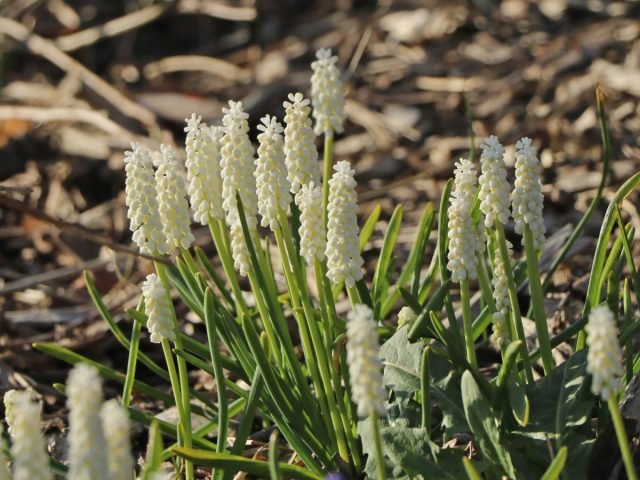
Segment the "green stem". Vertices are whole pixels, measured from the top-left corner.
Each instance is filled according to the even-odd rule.
[[[629,443],[617,400],[617,396],[614,392],[608,400],[608,406],[612,419],[618,442],[628,478],[630,480],[637,480],[638,478],[635,469],[632,456],[629,447]]]
[[[378,415],[375,411],[371,413],[370,420],[371,422],[374,440],[375,453],[376,467],[376,476],[377,480],[386,480],[386,476],[384,458],[382,450],[382,445]]]
[[[131,340],[129,344],[129,353],[125,381],[123,387],[122,404],[125,408],[130,406],[131,399],[135,378],[136,369],[139,350],[139,342],[142,326],[142,324],[134,321],[131,336]],[[141,303],[138,307],[139,312],[141,308]]]
[[[473,338],[472,321],[470,299],[469,284],[468,279],[460,280],[460,293],[463,318],[463,322],[464,340],[467,357],[467,359],[473,370],[477,371],[478,367],[475,352],[475,347]]]
[[[429,361],[430,347],[428,344],[423,351],[421,366],[421,384],[422,406],[421,426],[427,431],[427,437],[430,437],[431,415],[430,375],[429,370]]]
[[[359,304],[362,304],[362,298],[361,300],[360,294],[355,284],[352,286],[347,288],[348,297],[349,297],[352,308]]]
[[[532,233],[528,224],[525,224],[524,237],[525,241],[526,261],[528,271],[529,283],[529,288],[533,311],[544,371],[547,376],[553,369],[555,364],[553,358],[548,329],[547,320],[544,304],[544,297],[540,281],[537,252],[534,246]]]
[[[331,130],[325,132],[324,143],[323,175],[322,197],[323,201],[322,205],[323,209],[323,223],[326,231],[328,220],[328,209],[329,187],[329,180],[331,175],[333,160],[333,131]]]
[[[521,356],[523,363],[527,383],[534,382],[531,363],[526,343],[526,337],[522,320],[517,293],[517,289],[511,264],[511,258],[509,254],[503,225],[499,221],[495,223],[496,235],[496,241],[507,278],[509,301],[510,299],[511,327],[515,334],[515,339],[522,341],[521,350]]]
[[[485,257],[479,253],[476,256],[477,265],[478,269],[478,280],[483,300],[484,300],[485,304],[489,306],[491,312],[496,312],[496,306],[495,301],[493,297],[493,287],[492,289],[490,278],[487,270],[487,266],[484,260]]]

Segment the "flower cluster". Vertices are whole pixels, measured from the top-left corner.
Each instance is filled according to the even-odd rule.
[[[542,212],[543,208],[543,202],[542,187],[540,179],[540,168],[535,149],[532,145],[531,139],[524,137],[516,143],[516,178],[512,195],[512,206],[516,232],[523,235],[527,224],[532,234],[535,249],[541,248],[544,242],[545,229]]]
[[[49,460],[47,454],[45,440],[40,429],[42,418],[42,411],[41,404],[33,399],[31,391],[19,391],[11,390],[6,393],[4,399],[6,410],[5,418],[8,424],[12,442],[11,449],[11,455],[13,459],[13,480],[52,480],[53,476],[49,468]]]
[[[499,247],[496,247],[492,281],[493,287],[493,295],[496,306],[496,312],[492,315],[493,329],[493,340],[500,346],[508,344],[510,340],[510,333],[508,321],[508,315],[510,303],[509,299],[508,280],[505,266],[499,251]],[[512,244],[507,241],[507,249],[510,260],[512,257]]]
[[[405,325],[411,326],[416,320],[417,316],[415,312],[409,307],[405,306],[399,311],[398,316],[398,327]]]
[[[133,458],[131,454],[130,423],[129,417],[126,411],[117,400],[113,399],[103,404],[100,411],[100,416],[104,432],[108,454],[108,470],[110,479],[130,479],[134,470]]]
[[[480,158],[482,173],[479,178],[480,192],[479,190],[480,208],[485,216],[485,223],[486,227],[491,227],[496,220],[503,224],[507,223],[510,217],[510,185],[506,178],[507,174],[503,158],[504,154],[503,148],[496,136],[489,136],[481,146],[483,152]]]
[[[585,328],[587,335],[587,343],[589,347],[587,358],[587,370],[592,376],[592,391],[595,395],[599,395],[605,401],[609,399],[613,393],[622,387],[621,379],[623,371],[620,361],[622,354],[618,338],[618,329],[612,312],[605,304],[592,310],[589,316],[588,324]]]
[[[162,222],[159,211],[152,158],[149,152],[143,147],[137,144],[132,144],[132,151],[125,152],[125,160],[126,182],[125,186],[126,200],[130,222],[130,228],[133,233],[132,239],[138,246],[141,252],[149,254],[168,254],[168,245],[163,230]]]
[[[450,270],[453,282],[477,278],[476,252],[481,251],[484,246],[478,230],[474,225],[471,215],[472,205],[477,183],[476,173],[472,163],[465,158],[456,163],[455,176],[455,184],[450,201],[448,228],[449,232],[449,247],[447,268]]]
[[[347,330],[347,359],[352,390],[352,398],[357,407],[357,412],[360,417],[366,417],[374,413],[383,414],[386,391],[383,385],[382,370],[379,348],[379,340],[371,309],[365,305],[356,305],[348,315]]]
[[[300,92],[288,96],[289,101],[283,103],[285,110],[284,149],[286,157],[287,177],[290,184],[290,192],[296,194],[303,185],[311,183],[318,185],[320,180],[320,167],[318,161],[318,153],[315,145],[311,119],[309,117],[311,110],[309,106],[310,101],[304,98]]]
[[[244,112],[242,102],[229,101],[229,108],[223,108],[223,136],[221,140],[221,172],[223,184],[222,194],[223,198],[223,207],[230,232],[231,248],[235,266],[241,275],[247,275],[249,270],[249,254],[244,238],[235,194],[239,194],[244,209],[247,225],[252,231],[257,225],[258,200],[256,190],[256,182],[253,171],[254,163],[254,150],[249,137],[248,113]]]
[[[301,224],[299,229],[300,241],[300,253],[310,267],[317,261],[322,261],[325,257],[326,240],[322,216],[322,191],[320,186],[317,186],[312,182],[308,184],[303,184],[297,196],[297,200],[301,210],[300,219]]]
[[[317,135],[323,134],[327,135],[333,132],[342,133],[345,116],[344,108],[345,102],[342,82],[340,78],[340,73],[336,65],[337,57],[331,55],[331,49],[319,49],[316,53],[317,60],[311,64],[313,71],[311,79],[311,94],[313,106],[313,115],[316,121],[314,130]]]
[[[160,279],[157,275],[152,273],[147,276],[143,284],[142,289],[145,302],[145,312],[147,316],[147,327],[150,333],[150,340],[154,343],[160,343],[162,340],[175,341],[176,337],[175,329],[173,324],[171,311],[172,307],[169,297]]]
[[[99,413],[102,400],[102,390],[101,381],[95,368],[84,364],[78,364],[69,374],[67,390],[67,404],[70,410],[69,417],[69,456],[71,460],[68,477],[72,480],[96,480],[108,478],[108,466],[106,452],[106,443]]]
[[[195,241],[190,229],[190,214],[188,202],[186,196],[186,188],[184,174],[180,164],[176,158],[175,150],[167,145],[160,145],[160,152],[156,156],[158,167],[155,174],[160,216],[164,226],[164,232],[171,252],[177,248],[188,248]]]
[[[326,254],[327,259],[328,275],[332,282],[337,284],[343,281],[347,287],[351,287],[362,278],[361,268],[363,264],[363,260],[360,254],[358,233],[357,216],[358,204],[357,206],[356,183],[354,176],[355,172],[347,161],[340,161],[334,167],[335,172],[329,183],[330,187],[329,194]]]
[[[201,117],[194,114],[186,120],[187,124],[185,128],[186,136],[185,144],[188,192],[194,219],[202,225],[207,225],[210,219],[222,220],[224,216],[222,208],[222,184],[220,160],[220,141],[223,133],[219,127],[209,127],[201,121]]]
[[[285,164],[284,141],[282,134],[283,128],[275,117],[267,115],[261,119],[262,124],[257,127],[261,132],[258,136],[259,143],[255,174],[258,200],[258,211],[262,218],[261,223],[263,227],[269,227],[273,232],[278,226],[278,215],[279,211],[289,214],[290,189],[287,177],[287,169]]]

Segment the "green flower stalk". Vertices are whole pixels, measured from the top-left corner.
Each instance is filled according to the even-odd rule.
[[[127,412],[116,399],[111,399],[103,404],[100,411],[100,415],[107,448],[108,467],[109,477],[112,480],[121,479],[128,480],[133,478],[134,470],[134,464],[131,451],[130,428],[130,420]]]
[[[67,395],[67,404],[69,408],[69,459],[70,463],[68,476],[69,480],[109,480],[109,475],[107,456],[107,447],[99,414],[102,400],[102,389],[101,380],[95,367],[84,364],[78,364],[71,371],[68,378]]]
[[[243,277],[248,274],[250,266],[249,252],[244,238],[236,201],[236,193],[240,195],[249,229],[253,231],[257,225],[258,202],[256,190],[256,181],[254,175],[254,150],[249,137],[248,115],[243,109],[242,102],[229,101],[229,108],[223,108],[223,130],[224,134],[221,140],[221,171],[223,187],[222,192],[224,213],[229,230],[231,245],[231,251],[235,267]]]
[[[347,161],[339,161],[334,168],[335,172],[329,183],[330,187],[328,210],[328,220],[326,253],[328,270],[327,275],[334,284],[345,283],[347,289],[353,289],[355,282],[363,278],[361,268],[364,263],[359,250],[359,245],[357,217],[357,195],[355,189],[357,184],[354,178],[355,172]]]
[[[165,254],[169,252],[169,247],[160,215],[154,173],[153,163],[150,153],[143,147],[134,143],[131,151],[125,152],[125,164],[126,180],[125,189],[128,212],[127,216],[130,220],[130,228],[133,233],[132,239],[138,246],[142,253],[151,254]]]
[[[283,127],[275,117],[267,115],[261,119],[261,123],[257,128],[261,132],[258,136],[258,157],[255,162],[256,167],[255,173],[258,201],[258,211],[261,216],[261,226],[267,227],[274,232],[279,226],[279,213],[288,214],[291,196],[289,192],[290,185],[287,179],[287,168],[285,162]]]
[[[314,134],[310,117],[311,111],[309,99],[305,99],[301,93],[288,94],[288,100],[283,103],[285,110],[284,148],[287,171],[287,178],[290,184],[290,193],[297,194],[302,186],[313,182],[316,185],[320,185],[320,167],[318,161],[318,152],[314,142]]]
[[[450,201],[448,228],[449,232],[449,246],[447,267],[451,274],[452,281],[459,282],[462,308],[465,342],[467,359],[472,368],[477,369],[477,365],[472,330],[472,324],[470,304],[469,281],[478,278],[476,253],[483,250],[483,243],[473,222],[471,214],[473,200],[477,184],[476,172],[471,162],[465,158],[456,163],[454,186]]]
[[[45,438],[42,434],[40,427],[42,419],[42,411],[41,404],[33,400],[31,391],[17,391],[13,390],[6,393],[4,399],[7,413],[6,418],[12,438],[11,453],[13,460],[13,480],[52,480],[53,476],[49,468],[49,458],[47,454]]]
[[[222,137],[222,130],[218,127],[210,127],[201,121],[201,117],[193,114],[190,118],[186,119],[187,124],[184,130],[187,134],[185,142],[188,191],[194,219],[202,225],[208,225],[211,219],[218,220],[224,219],[224,213],[222,207],[222,189],[220,141]]]
[[[555,367],[549,335],[538,263],[538,251],[543,246],[545,229],[542,213],[543,203],[542,186],[540,180],[540,167],[535,148],[532,144],[530,139],[525,137],[518,141],[516,145],[516,178],[512,195],[512,209],[516,232],[523,235],[522,243],[525,247],[529,284],[534,317],[543,366],[546,375]]]
[[[592,392],[603,400],[607,402],[613,423],[628,478],[632,480],[637,480],[637,475],[629,446],[629,441],[627,436],[617,400],[617,392],[622,386],[621,378],[624,372],[621,361],[622,353],[618,338],[618,331],[613,312],[605,304],[592,310],[586,327],[588,351],[587,360],[587,370],[592,376],[592,383],[591,388]]]
[[[382,370],[382,363],[380,359],[379,340],[375,322],[372,317],[373,313],[369,307],[360,304],[354,306],[353,310],[348,314],[347,331],[347,362],[349,366],[349,374],[352,398],[357,408],[357,415],[363,418],[369,417],[374,431],[377,478],[383,480],[386,476],[379,429],[379,416],[385,413],[384,405],[386,393],[383,383]]]
[[[11,475],[8,466],[8,460],[5,454],[5,450],[6,446],[3,435],[3,428],[1,423],[0,425],[0,480],[11,480]]]

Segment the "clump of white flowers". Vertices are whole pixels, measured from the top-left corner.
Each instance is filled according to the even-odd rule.
[[[485,227],[491,227],[496,220],[504,225],[508,222],[510,215],[510,187],[503,158],[504,154],[504,150],[496,136],[487,137],[481,147],[483,151],[480,159],[482,172],[479,178],[480,192],[479,190],[480,208],[485,215]]]
[[[164,231],[169,247],[170,253],[177,248],[189,248],[195,239],[190,229],[190,214],[188,202],[186,196],[186,188],[183,167],[177,160],[175,150],[167,145],[161,145],[159,154],[155,155],[158,167],[155,174],[160,216],[164,226]]]
[[[499,251],[499,247],[496,246],[493,270],[493,277],[492,281],[493,287],[493,296],[496,306],[496,312],[492,314],[493,330],[493,340],[500,346],[507,345],[510,341],[510,333],[508,320],[508,316],[510,304],[509,299],[508,279],[504,263]],[[507,240],[506,245],[509,259],[512,259],[512,244]]]
[[[328,270],[327,274],[333,283],[337,284],[343,281],[347,287],[351,287],[362,278],[361,268],[363,264],[363,260],[360,254],[359,245],[357,214],[358,207],[357,203],[356,184],[354,177],[355,172],[347,161],[340,161],[334,167],[335,172],[329,182],[328,219],[326,253]]]
[[[286,157],[287,175],[291,192],[295,194],[300,190],[301,186],[312,182],[318,186],[320,182],[320,166],[318,162],[318,153],[314,141],[314,134],[309,116],[311,112],[309,99],[305,99],[301,93],[288,94],[288,100],[283,103],[285,110],[284,149]]]
[[[261,223],[263,227],[269,227],[273,232],[279,226],[278,215],[280,210],[287,214],[289,213],[290,189],[287,177],[287,169],[285,164],[284,141],[282,134],[283,128],[274,116],[267,115],[261,119],[262,124],[257,127],[261,132],[258,136],[258,157],[255,162],[256,167],[255,174],[258,199],[258,210],[262,218]]]
[[[612,312],[605,304],[592,310],[589,316],[588,324],[585,328],[587,335],[587,343],[589,347],[587,358],[587,370],[592,376],[592,384],[591,389],[594,394],[599,396],[605,401],[609,399],[614,392],[622,387],[621,379],[623,372],[621,361],[622,354],[618,338],[618,329]]]
[[[352,398],[357,407],[357,412],[360,417],[366,417],[374,413],[383,414],[386,391],[383,385],[382,370],[382,364],[380,359],[379,340],[375,322],[372,318],[372,310],[365,305],[359,304],[348,314],[347,331],[347,361],[349,368]]]
[[[168,246],[159,210],[153,164],[150,153],[143,147],[134,143],[131,151],[125,152],[125,163],[126,181],[125,188],[128,211],[127,215],[130,221],[130,228],[133,233],[132,239],[138,246],[143,254],[168,254]]]
[[[473,199],[475,193],[477,180],[476,172],[472,163],[465,158],[456,163],[454,189],[451,195],[448,226],[449,246],[447,267],[451,273],[452,280],[458,282],[467,279],[477,279],[476,252],[483,250],[483,240],[479,234],[479,230],[474,226],[471,214]]]
[[[84,364],[78,364],[70,371],[67,387],[67,404],[70,410],[69,415],[69,455],[70,463],[68,479],[73,480],[105,480],[109,479],[106,445],[99,412],[102,400],[102,389],[101,380],[95,367]]]
[[[156,274],[152,273],[147,276],[142,286],[142,290],[145,302],[145,313],[147,316],[147,327],[150,333],[150,341],[154,343],[160,343],[162,340],[175,341],[176,334],[172,319],[171,309],[172,309],[170,298],[160,279]]]
[[[9,426],[11,437],[11,455],[13,459],[13,480],[52,480],[53,476],[50,470],[45,439],[41,431],[40,426],[42,419],[42,411],[41,404],[33,399],[31,390],[17,391],[13,390],[6,393],[4,399],[7,413],[5,417]]]
[[[236,194],[240,194],[248,228],[252,231],[257,225],[258,203],[256,189],[256,181],[254,175],[254,150],[249,137],[248,115],[243,109],[242,102],[229,101],[229,108],[223,108],[223,136],[221,140],[221,159],[223,187],[222,193],[226,222],[230,231],[231,249],[235,267],[242,275],[247,276],[249,269],[249,255],[247,246],[245,242],[236,201]]]
[[[187,124],[185,128],[186,136],[185,144],[188,192],[195,221],[203,225],[207,225],[211,219],[221,220],[225,217],[222,208],[222,190],[220,142],[223,133],[219,127],[210,127],[201,121],[201,117],[194,114],[186,120]]]
[[[323,134],[327,135],[333,132],[342,133],[345,116],[344,108],[345,104],[343,86],[340,76],[340,72],[336,65],[337,57],[331,55],[331,50],[321,48],[316,53],[317,59],[311,65],[313,72],[311,79],[311,94],[313,106],[313,115],[316,121],[314,130],[317,135]]]
[[[326,239],[322,216],[322,191],[321,186],[317,186],[312,182],[308,184],[303,184],[297,196],[297,200],[300,207],[300,226],[299,230],[300,240],[300,253],[310,267],[317,261],[322,261],[325,257]]]
[[[129,479],[133,478],[134,466],[133,458],[131,454],[130,425],[129,417],[127,412],[115,398],[104,403],[101,408],[100,413],[107,449],[108,466],[109,478],[113,480],[120,479]]]
[[[545,228],[543,218],[543,202],[542,185],[540,179],[540,167],[535,148],[532,144],[531,139],[524,137],[516,143],[516,178],[512,195],[512,207],[516,233],[523,235],[525,230],[525,225],[529,226],[533,239],[534,248],[540,249],[544,242]]]

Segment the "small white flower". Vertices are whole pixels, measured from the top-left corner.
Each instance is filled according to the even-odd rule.
[[[333,131],[337,133],[342,133],[345,116],[344,109],[345,105],[344,92],[339,70],[336,66],[337,57],[331,55],[331,49],[319,49],[316,53],[317,60],[311,63],[313,73],[311,79],[311,94],[313,106],[313,115],[316,121],[314,129],[316,135],[329,134]]]
[[[482,173],[479,178],[480,192],[479,190],[480,208],[485,216],[485,227],[491,227],[496,220],[503,224],[507,223],[510,217],[510,187],[503,158],[504,154],[503,148],[496,136],[489,136],[481,146],[483,152],[480,158]]]
[[[186,196],[186,188],[183,168],[176,158],[174,149],[166,145],[160,145],[160,152],[156,157],[158,167],[155,175],[160,215],[165,228],[164,232],[171,252],[177,248],[189,248],[195,239],[190,228],[190,214],[188,202]]]
[[[473,223],[471,212],[476,186],[476,172],[472,163],[465,158],[456,163],[454,186],[450,201],[448,228],[449,242],[448,260],[447,267],[451,272],[452,280],[457,282],[467,279],[477,279],[476,252],[482,251],[484,243],[482,238],[478,236],[479,231]]]
[[[5,404],[12,412],[6,416],[12,438],[11,453],[13,460],[13,480],[52,480],[53,476],[49,467],[49,458],[47,453],[45,439],[41,432],[42,410],[40,402],[33,401],[32,392],[26,391],[10,391],[5,394]]]
[[[417,316],[413,310],[409,307],[405,306],[399,311],[398,316],[398,327],[406,325],[410,326],[414,323],[417,318]]]
[[[171,312],[172,307],[170,298],[160,279],[157,275],[152,273],[147,276],[142,286],[142,289],[145,302],[145,313],[147,316],[147,327],[150,333],[150,341],[154,343],[159,343],[164,339],[174,342],[176,338],[176,335]]]
[[[317,149],[314,142],[314,134],[309,116],[311,112],[310,101],[304,98],[301,93],[288,94],[289,101],[284,101],[285,113],[284,121],[286,125],[284,132],[285,141],[284,146],[289,181],[291,185],[291,192],[295,194],[300,190],[301,186],[312,182],[316,185],[320,185],[320,168]]]
[[[499,311],[492,314],[493,331],[492,332],[491,339],[500,347],[504,346],[510,343],[511,338],[510,333],[508,318],[503,312]]]
[[[250,231],[256,229],[257,221],[258,203],[256,189],[256,181],[254,175],[254,150],[248,135],[249,128],[248,121],[248,114],[243,111],[242,102],[229,101],[229,108],[223,108],[223,130],[224,134],[221,140],[222,169],[221,173],[223,181],[223,207],[230,232],[231,249],[235,267],[244,277],[248,274],[250,262],[248,249],[244,238],[236,201],[236,194],[239,193],[243,206],[247,224]]]
[[[526,223],[529,227],[533,237],[533,242],[536,249],[541,248],[544,242],[545,228],[543,217],[543,202],[542,187],[540,179],[540,165],[536,155],[536,149],[532,146],[530,138],[524,137],[516,143],[516,178],[512,195],[512,206],[516,232],[523,235]],[[524,238],[521,243],[524,245]]]
[[[187,134],[185,143],[188,192],[192,210],[196,221],[203,225],[207,225],[210,219],[222,220],[224,216],[222,208],[222,188],[220,142],[223,133],[219,127],[210,127],[201,121],[201,117],[194,114],[187,120],[185,130]]]
[[[382,364],[380,358],[379,339],[371,309],[365,305],[356,305],[353,311],[349,312],[347,326],[347,362],[349,366],[349,371],[352,394],[352,398],[357,407],[357,412],[360,417],[366,417],[374,413],[383,414],[386,391],[383,385]]]
[[[506,315],[507,315],[510,306],[507,273],[498,247],[496,245],[494,257],[493,276],[492,283],[494,288],[493,291],[493,295],[496,305],[496,310]],[[510,261],[512,257],[512,244],[507,240],[507,250]]]
[[[261,132],[257,137],[259,142],[258,157],[255,162],[256,168],[255,172],[258,200],[258,210],[262,218],[261,225],[275,231],[279,224],[278,219],[278,213],[281,209],[285,214],[289,214],[289,204],[291,199],[289,183],[287,179],[287,171],[285,163],[283,128],[275,117],[267,115],[261,119],[262,124],[257,127]]]
[[[125,152],[125,160],[126,183],[125,188],[128,211],[127,215],[130,220],[130,228],[133,233],[132,239],[139,246],[141,253],[154,254],[168,254],[168,247],[159,210],[152,158],[149,152],[143,147],[134,143],[131,151]]]
[[[613,393],[622,387],[621,379],[623,372],[621,361],[622,353],[618,338],[618,329],[612,312],[605,304],[592,310],[589,316],[588,324],[585,328],[587,335],[587,344],[589,348],[587,356],[587,370],[592,376],[592,391],[595,395],[599,395],[605,401],[609,399]]]
[[[326,254],[328,271],[327,275],[335,285],[344,280],[346,287],[351,287],[362,278],[361,268],[364,263],[359,250],[359,239],[357,219],[357,195],[355,189],[357,184],[354,178],[355,172],[347,161],[339,161],[334,167],[335,173],[329,181],[329,194]]]
[[[315,261],[321,261],[325,258],[326,238],[323,222],[322,213],[322,188],[312,182],[308,184],[303,184],[297,195],[297,201],[300,207],[300,226],[299,230],[300,240],[300,253],[305,259],[307,265],[311,266],[315,264]]]
[[[102,384],[96,368],[85,364],[77,364],[70,372],[67,384],[67,404],[69,408],[69,467],[68,480],[108,480],[107,447],[99,414],[102,400]]]
[[[130,428],[130,420],[127,412],[120,404],[117,400],[113,399],[104,403],[101,408],[100,413],[101,420],[107,447],[108,468],[110,480],[123,479],[128,480],[133,478],[134,468],[134,464],[131,451]]]

